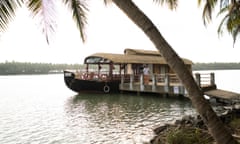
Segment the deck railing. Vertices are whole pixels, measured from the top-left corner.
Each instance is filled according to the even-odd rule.
[[[177,94],[184,95],[188,92],[185,91],[185,89],[175,74],[156,74],[147,76],[142,74],[138,75],[132,75],[134,74],[126,76],[124,74],[121,79],[120,89],[124,91],[128,91],[145,92],[157,93],[172,94]]]
[[[87,70],[79,70],[75,71],[75,77],[76,79],[89,80],[102,80],[106,81],[111,80],[119,80],[121,79],[121,75],[117,72],[114,71],[112,75],[113,76],[109,76],[109,71],[106,70],[102,71],[104,70],[99,71],[93,70],[85,71]]]
[[[169,94],[174,94],[187,95],[187,92],[183,85],[179,79],[176,74],[160,74],[150,75],[147,77],[142,74],[140,75],[127,75],[127,78],[124,74],[121,79],[120,89],[123,90],[129,91],[146,92],[160,93]],[[204,74],[200,74],[198,73],[194,75],[197,83],[202,89],[215,88],[215,82],[214,73]]]
[[[80,79],[88,79],[101,78],[108,79],[109,77],[109,71],[105,70],[101,71],[91,70],[88,71],[84,70],[77,70],[75,73],[75,78]],[[150,82],[155,80],[158,83],[164,83],[167,81],[169,81],[171,83],[180,83],[180,81],[176,74],[155,74],[153,75],[149,75],[149,78]],[[199,86],[210,85],[215,85],[215,80],[214,73],[195,73],[195,79],[197,83]],[[113,72],[112,78],[115,79],[120,79],[122,75],[123,77],[124,75],[123,80],[125,82],[130,82],[130,81],[130,77],[132,79],[131,81],[134,82],[140,82],[141,78],[141,74],[137,75],[128,74],[120,75],[119,72]]]
[[[214,73],[200,73],[202,74],[198,73],[195,73],[195,77],[196,83],[197,83],[199,87],[214,86],[215,86],[215,77]]]
[[[138,84],[141,83],[146,83],[144,84],[148,83],[150,84],[154,83],[158,84],[169,83],[180,84],[180,80],[178,78],[176,74],[159,74],[149,75],[148,78],[144,79],[145,76],[143,74],[137,75],[129,74],[127,75],[122,75],[122,83],[124,83],[129,82]]]

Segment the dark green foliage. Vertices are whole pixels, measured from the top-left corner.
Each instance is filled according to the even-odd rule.
[[[61,64],[43,63],[30,63],[14,62],[15,61],[11,62],[0,63],[0,75],[7,75],[24,74],[44,74],[55,73],[59,73],[66,69],[79,69],[84,66],[83,65],[77,64]]]
[[[210,135],[205,132],[201,131],[203,130],[192,128],[182,128],[184,129],[180,129],[169,132],[169,134],[167,136],[167,143],[172,144],[210,144],[212,143],[212,139]]]

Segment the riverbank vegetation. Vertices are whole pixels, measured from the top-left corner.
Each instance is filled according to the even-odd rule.
[[[195,63],[193,66],[193,70],[229,70],[240,69],[240,63],[218,63],[214,62],[216,63]]]
[[[15,61],[11,62],[0,63],[0,75],[9,75],[26,74],[46,74],[57,73],[61,73],[63,70],[68,69],[78,69],[82,67],[84,65],[76,64],[61,64],[43,63],[39,63],[21,62],[13,62]]]
[[[13,62],[8,62],[0,63],[0,75],[7,75],[26,74],[46,74],[57,73],[61,73],[66,69],[72,69],[76,70],[79,69],[84,68],[84,65],[82,64],[61,64],[43,63],[39,63],[23,62],[19,62],[11,61]],[[227,70],[240,69],[240,63],[195,63],[193,66],[193,70]]]

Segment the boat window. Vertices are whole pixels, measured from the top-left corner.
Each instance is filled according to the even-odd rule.
[[[101,58],[97,57],[91,57],[87,59],[86,58],[86,63],[98,63],[99,62]]]
[[[100,62],[101,63],[110,63],[110,60],[102,58]]]
[[[86,63],[90,64],[103,63],[110,63],[110,60],[104,58],[98,57],[90,57],[86,59],[85,62]]]

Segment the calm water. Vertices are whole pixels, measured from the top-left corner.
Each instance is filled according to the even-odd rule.
[[[133,144],[145,142],[152,138],[153,134],[152,129],[156,126],[166,122],[170,122],[186,114],[194,114],[194,111],[189,101],[184,100],[170,99],[154,96],[138,96],[134,94],[120,94],[112,95],[90,94],[83,94],[77,95],[66,87],[63,80],[63,75],[33,75],[31,76],[0,76],[0,143],[20,144],[37,143],[66,144],[64,143],[81,144]],[[239,82],[240,82],[238,75],[240,71],[216,71],[216,80],[219,88],[231,90],[236,92],[240,92]]]

